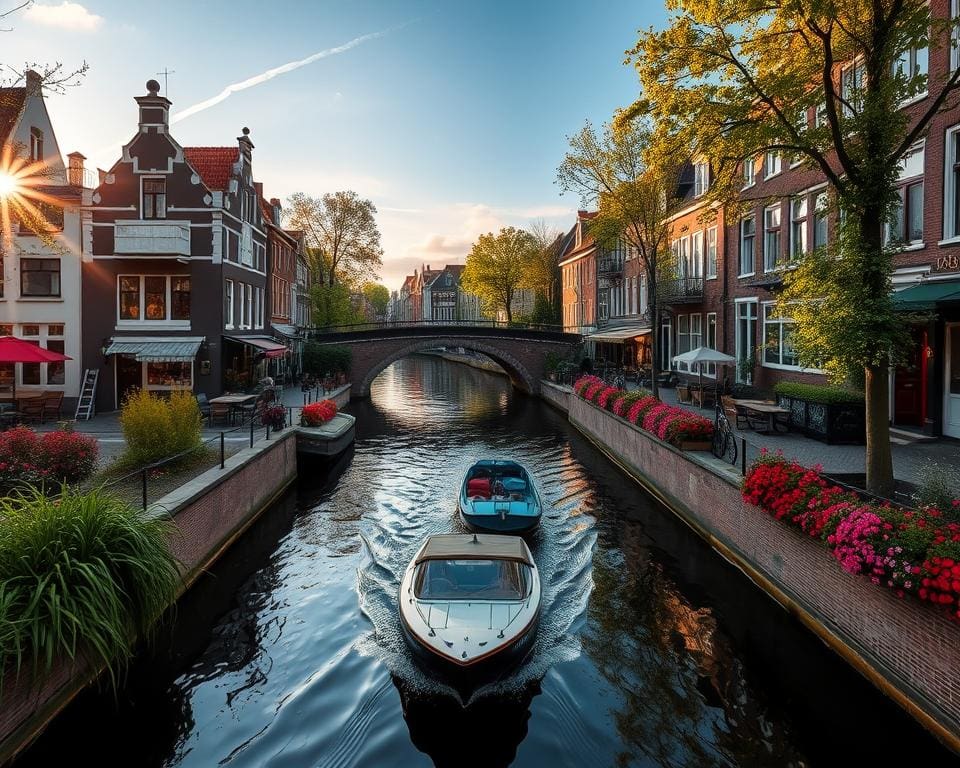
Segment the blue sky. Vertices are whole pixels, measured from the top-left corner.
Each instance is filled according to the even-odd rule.
[[[18,67],[23,61],[62,61],[69,66],[86,59],[91,68],[81,87],[47,99],[62,152],[82,151],[93,165],[110,166],[136,127],[134,96],[145,92],[143,83],[165,67],[173,71],[168,90],[176,112],[215,96],[229,85],[377,31],[385,34],[247,89],[174,125],[173,134],[184,145],[231,145],[246,125],[256,146],[253,168],[268,197],[285,198],[297,190],[316,195],[349,187],[377,203],[385,251],[383,279],[393,289],[414,266],[461,261],[478,234],[508,224],[521,226],[538,216],[561,229],[569,226],[579,201],[560,193],[553,181],[569,135],[588,119],[600,123],[636,96],[638,85],[633,71],[622,64],[624,50],[635,41],[637,28],[663,25],[666,11],[654,0],[605,0],[601,2],[470,0],[322,0],[315,2],[137,2],[133,0],[41,0],[8,21],[14,31],[2,34],[1,63]]]

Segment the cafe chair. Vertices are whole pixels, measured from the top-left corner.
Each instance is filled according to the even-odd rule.
[[[21,421],[30,422],[42,423],[44,416],[44,397],[31,398],[33,399],[23,400],[20,404]]]
[[[62,406],[64,397],[64,393],[59,391],[53,391],[45,394],[43,398],[43,420],[49,419],[56,421],[60,421],[62,417]]]

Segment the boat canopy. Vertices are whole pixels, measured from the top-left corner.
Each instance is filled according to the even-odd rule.
[[[416,564],[429,560],[509,560],[521,562],[530,566],[534,565],[530,552],[522,538],[515,536],[484,534],[442,534],[431,537],[417,558]]]

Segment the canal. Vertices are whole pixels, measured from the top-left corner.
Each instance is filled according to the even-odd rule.
[[[350,406],[358,419],[356,448],[329,471],[304,473],[298,488],[272,508],[180,603],[174,620],[137,656],[118,692],[89,690],[76,699],[16,765],[217,766],[507,766],[819,766],[885,764],[896,754],[912,765],[953,764],[950,754],[626,477],[545,403],[512,392],[507,379],[430,357],[411,357],[392,365],[374,382],[370,399]],[[474,691],[462,691],[421,671],[405,646],[396,615],[396,593],[403,570],[425,535],[459,529],[454,510],[458,484],[470,462],[485,456],[517,458],[537,476],[546,510],[542,528],[530,541],[544,586],[544,610],[535,647],[523,664]]]

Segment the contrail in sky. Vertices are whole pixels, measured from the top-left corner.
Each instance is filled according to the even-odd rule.
[[[348,51],[368,41],[382,37],[407,25],[403,24],[389,29],[360,36],[344,44],[317,52],[303,59],[287,63],[271,69],[240,82],[228,85],[216,96],[197,103],[185,109],[174,114],[171,118],[171,123],[176,123],[218,104],[224,101],[233,94],[266,82],[280,75],[293,71],[322,59]]]

